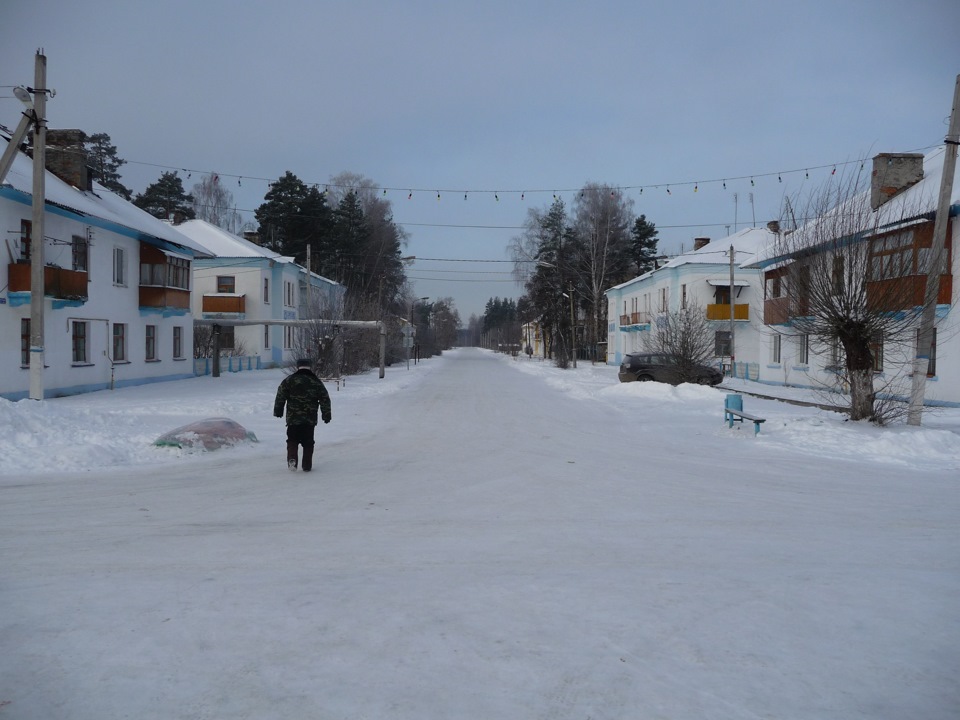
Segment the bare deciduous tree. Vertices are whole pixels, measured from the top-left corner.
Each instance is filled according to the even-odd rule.
[[[238,232],[242,219],[240,215],[234,208],[234,201],[232,193],[224,187],[218,173],[214,172],[203,177],[201,181],[193,186],[193,207],[197,217],[232,233]]]
[[[586,340],[591,348],[596,348],[599,338],[606,336],[606,321],[607,305],[604,294],[606,290],[627,278],[630,262],[630,226],[633,220],[631,199],[624,196],[620,190],[604,185],[589,183],[580,192],[573,203],[574,219],[573,225],[579,251],[578,280],[579,303],[587,312],[590,319],[586,326]]]
[[[835,373],[838,389],[849,390],[851,420],[869,419],[883,424],[897,414],[896,405],[889,400],[899,379],[883,361],[884,356],[912,357],[915,349],[917,323],[923,302],[922,288],[930,239],[925,232],[918,203],[895,198],[875,210],[870,198],[869,177],[860,163],[858,170],[833,177],[812,193],[806,204],[793,203],[809,221],[796,229],[779,232],[775,253],[782,265],[766,272],[767,298],[779,304],[779,324],[787,325],[792,333],[808,336],[812,351],[829,355],[828,368]],[[885,370],[884,387],[875,387],[875,372]],[[885,402],[877,404],[881,392]],[[780,226],[790,227],[786,218]]]
[[[668,357],[676,368],[679,378],[684,382],[696,382],[701,375],[699,367],[712,364],[714,356],[714,330],[707,319],[706,309],[692,302],[686,306],[658,316],[653,328],[644,338],[644,347],[646,351],[659,354]]]

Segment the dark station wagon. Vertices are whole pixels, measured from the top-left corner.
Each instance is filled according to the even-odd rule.
[[[708,385],[716,385],[723,381],[723,374],[715,368],[704,365],[696,365],[688,369],[686,373],[682,372],[672,357],[654,353],[633,353],[625,356],[621,364],[618,376],[621,382],[646,381],[657,381],[675,385],[686,382]]]

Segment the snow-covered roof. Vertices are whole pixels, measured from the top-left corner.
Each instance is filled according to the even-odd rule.
[[[921,180],[896,195],[873,211],[871,219],[863,224],[863,231],[885,231],[895,228],[904,228],[916,223],[918,218],[936,212],[944,166],[945,146],[940,146],[923,157],[923,176]],[[822,217],[814,219],[794,232],[809,233],[813,238],[818,236],[817,228],[823,223],[833,222],[835,217],[853,207],[856,214],[868,202],[871,191],[869,187],[862,192],[852,197]],[[755,259],[749,263],[749,267],[769,270],[788,261],[789,256],[783,254],[783,249],[773,240],[759,250]],[[956,215],[960,199],[960,164],[955,170],[950,202],[951,208],[950,213]],[[844,238],[831,238],[839,241]],[[842,222],[836,225],[844,227]]]
[[[207,248],[182,234],[170,225],[154,217],[95,181],[92,191],[79,190],[47,170],[45,174],[45,185],[44,196],[50,212],[50,205],[85,217],[89,224],[120,233],[162,247],[166,244],[174,245],[165,249],[172,250],[182,249],[187,255],[200,256],[210,255]],[[17,152],[0,191],[14,198],[20,193],[20,199],[32,197],[33,177],[33,160],[21,152]],[[1,138],[8,143],[8,138]]]
[[[775,235],[766,228],[756,228],[750,227],[739,231],[727,237],[711,241],[702,247],[674,257],[657,269],[639,276],[610,289],[613,290],[621,289],[654,276],[669,268],[674,268],[689,264],[730,266],[729,251],[732,244],[734,249],[736,266],[740,266],[754,259],[759,250],[771,243]]]
[[[249,257],[260,257],[272,259],[282,262],[293,262],[292,258],[287,257],[242,238],[204,220],[195,219],[187,221],[176,226],[178,231],[206,247],[214,256],[222,258]]]

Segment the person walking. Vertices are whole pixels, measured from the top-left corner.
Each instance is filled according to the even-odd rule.
[[[301,465],[303,471],[311,471],[314,447],[314,433],[318,420],[318,411],[324,423],[331,422],[331,407],[330,396],[323,383],[312,371],[312,363],[310,359],[298,359],[297,370],[282,381],[277,392],[274,408],[274,417],[284,417],[284,406],[286,406],[287,446],[287,464],[290,471],[297,471],[299,446],[304,446]]]

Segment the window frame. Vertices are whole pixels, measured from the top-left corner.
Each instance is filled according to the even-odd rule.
[[[146,324],[144,327],[145,333],[144,337],[145,343],[144,349],[146,362],[154,362],[159,360],[157,353],[158,330],[158,326],[154,324]]]
[[[127,287],[126,249],[119,246],[114,246],[113,251],[113,285],[121,287]]]
[[[114,364],[129,362],[127,355],[127,323],[112,323],[111,345],[112,353],[111,359]]]
[[[89,322],[80,320],[74,320],[71,324],[71,331],[72,365],[89,365]]]
[[[216,294],[236,294],[236,276],[218,275],[216,278]]]
[[[30,318],[21,318],[21,325],[20,329],[21,335],[21,367],[29,367],[30,351]]]
[[[173,359],[177,360],[184,359],[183,350],[183,326],[175,325],[172,329],[172,345]]]
[[[89,243],[86,237],[77,235],[73,235],[71,241],[71,264],[72,270],[80,272],[89,272]]]

